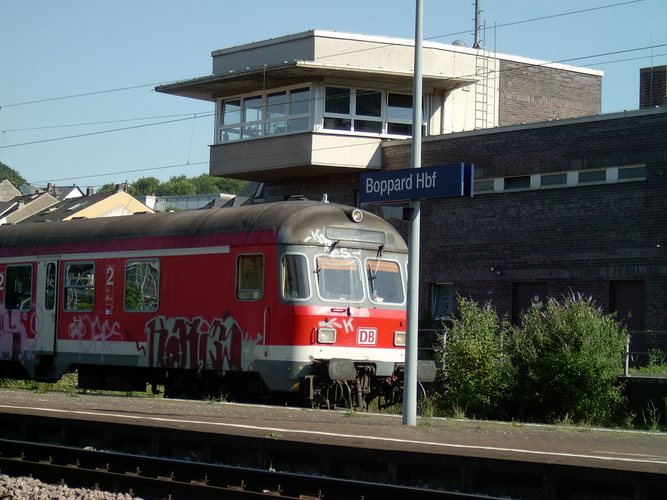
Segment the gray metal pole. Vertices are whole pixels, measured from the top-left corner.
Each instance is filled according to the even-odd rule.
[[[403,425],[416,425],[417,403],[417,386],[419,297],[420,221],[420,200],[415,200],[411,202],[412,212],[409,235],[409,253],[407,317],[408,328],[407,332],[405,360],[403,408]],[[413,86],[413,112],[411,156],[412,160],[412,168],[421,168],[422,96],[422,65],[423,13],[422,0],[416,0],[414,63]]]

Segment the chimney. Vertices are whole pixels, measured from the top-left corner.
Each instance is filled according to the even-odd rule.
[[[86,190],[86,196],[90,196],[96,193],[93,187],[87,187]]]
[[[667,106],[667,65],[644,68],[640,68],[640,98],[639,107],[642,109]]]
[[[47,183],[46,191],[49,192],[54,188],[54,184],[50,182]]]

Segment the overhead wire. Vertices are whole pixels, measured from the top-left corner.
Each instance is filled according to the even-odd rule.
[[[0,149],[44,143],[128,130],[143,128],[189,120],[193,120],[193,129],[195,119],[213,116],[215,112],[189,115],[185,118],[155,122],[134,126],[117,128],[62,137],[39,140],[7,145],[0,144]],[[13,103],[1,106],[0,108],[33,104],[122,91],[165,85],[170,83],[152,83],[146,84],[98,91]],[[629,0],[600,6],[505,23],[495,26],[496,28],[516,25],[599,10],[642,2],[645,0]],[[540,63],[534,66],[545,66],[595,58],[663,47],[667,44],[649,46],[623,50]],[[120,174],[174,168],[178,166],[184,166],[200,164],[205,162],[189,162],[190,151],[188,153],[188,163],[180,165],[173,165],[118,172],[113,175]],[[9,131],[22,131],[64,127],[78,125],[62,125],[58,126],[7,130],[2,133]],[[469,30],[426,38],[432,40],[471,32]],[[114,174],[104,173],[88,176],[60,179],[56,181],[96,177]],[[103,122],[94,122],[89,125],[133,121],[132,119]],[[597,62],[597,64],[610,64],[617,61]],[[374,47],[370,49],[360,49],[354,52],[377,49]],[[513,71],[517,68],[510,68],[503,71]],[[314,101],[316,97],[310,97],[309,100]],[[187,115],[167,115],[166,117]],[[344,52],[336,55],[343,55],[349,52]],[[86,126],[89,124],[81,124],[77,126]],[[339,146],[335,146],[327,149],[334,149]],[[133,120],[143,120],[141,117]],[[467,75],[473,78],[476,75]],[[456,75],[465,77],[466,75]]]
[[[133,126],[116,128],[52,138],[29,141],[5,145],[0,145],[0,149],[8,149],[14,147],[18,147],[78,138],[143,128],[203,118],[214,116],[215,112],[198,113],[183,115],[166,115],[169,116],[185,116],[185,117]],[[563,59],[530,64],[531,67],[548,67],[556,64],[560,64],[606,56],[625,54],[645,50],[667,47],[667,43],[621,50]],[[502,70],[497,70],[496,74],[504,74],[523,70],[523,67],[512,67]],[[456,75],[461,78],[474,78],[474,74],[467,75]],[[311,96],[308,101],[313,102],[318,99],[326,99],[326,97],[317,98]],[[598,65],[613,63],[617,61],[597,62]],[[118,120],[105,123],[125,122],[133,120]],[[52,127],[37,127],[34,129],[47,129]],[[651,57],[657,57],[654,53]],[[6,130],[2,132],[13,131],[11,130]]]

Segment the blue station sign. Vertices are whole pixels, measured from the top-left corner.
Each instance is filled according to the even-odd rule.
[[[470,164],[463,164],[405,169],[391,171],[371,172],[361,174],[360,203],[373,203],[442,198],[473,195],[473,186],[474,166]]]

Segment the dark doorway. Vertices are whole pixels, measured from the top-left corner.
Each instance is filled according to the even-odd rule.
[[[512,315],[511,320],[513,325],[520,325],[522,313],[532,307],[540,307],[546,304],[548,293],[548,282],[518,282],[513,284],[512,309]]]
[[[630,331],[645,330],[645,282],[641,280],[610,281],[610,311],[617,313],[617,320],[622,322]]]

